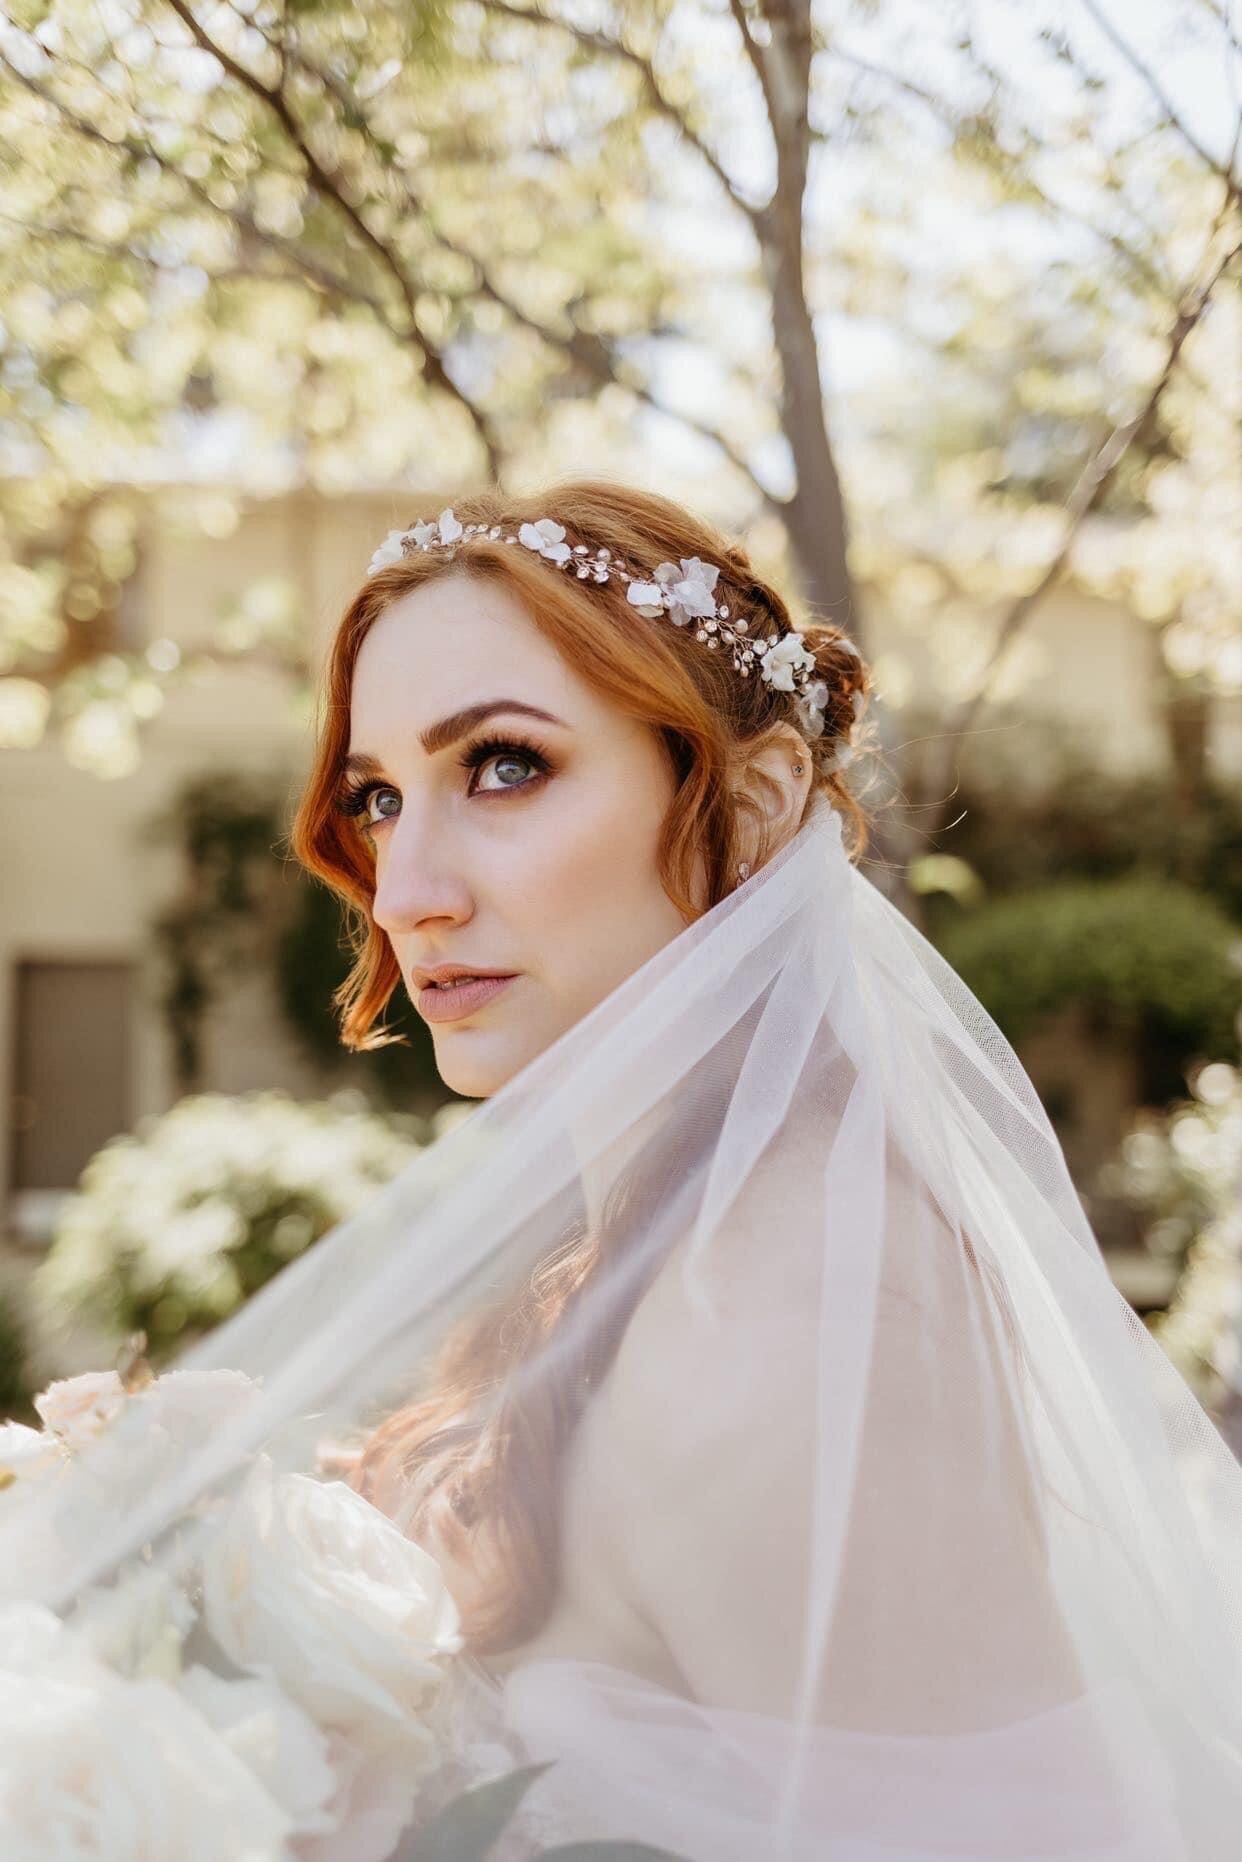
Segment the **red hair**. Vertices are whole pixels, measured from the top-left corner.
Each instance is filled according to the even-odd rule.
[[[335,996],[344,1046],[364,1051],[400,1038],[375,1025],[402,978],[390,944],[371,916],[375,862],[363,834],[335,808],[347,752],[353,670],[363,638],[381,613],[412,589],[460,569],[507,584],[538,629],[595,691],[657,732],[676,785],[656,854],[662,885],[688,924],[732,891],[745,828],[732,779],[782,722],[800,731],[791,695],[737,673],[730,660],[662,618],[644,618],[626,599],[622,582],[582,582],[519,546],[472,536],[453,553],[416,552],[372,575],[345,609],[329,651],[323,681],[316,753],[292,826],[291,846],[300,863],[335,891],[346,907],[355,962]],[[533,1636],[551,1607],[557,1562],[555,1489],[561,1461],[584,1401],[584,1376],[597,1382],[615,1352],[641,1288],[576,1357],[521,1402],[487,1402],[515,1363],[537,1351],[569,1314],[600,1260],[618,1241],[575,1229],[546,1253],[517,1296],[458,1325],[443,1346],[425,1395],[388,1418],[367,1440],[353,1478],[374,1499],[401,1490],[407,1531],[469,1565],[473,1594],[462,1602],[466,1641],[480,1653],[511,1647]],[[795,623],[780,592],[756,575],[744,550],[674,502],[631,486],[574,479],[524,499],[490,489],[453,499],[459,521],[512,530],[546,515],[593,548],[605,546],[635,571],[648,573],[663,560],[699,557],[720,567],[717,591],[756,636],[787,632]],[[854,724],[854,697],[871,689],[867,670],[835,625],[807,621],[799,632],[829,690],[824,736],[812,746],[813,786],[827,790],[843,816],[852,859],[867,845],[867,816],[839,773],[818,768],[814,758]],[[658,1183],[670,1163],[663,1146],[643,1160],[644,1184]],[[692,897],[695,862],[706,870],[706,899]],[[641,1214],[631,1200],[622,1227],[629,1229]]]

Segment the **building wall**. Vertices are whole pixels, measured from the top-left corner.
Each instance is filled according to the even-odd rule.
[[[17,1093],[17,990],[22,962],[128,965],[128,1064],[110,1071],[127,1082],[115,1111],[118,1131],[169,1105],[175,1095],[171,1053],[158,998],[149,928],[178,890],[176,852],[147,842],[143,826],[189,778],[205,771],[292,772],[291,791],[310,754],[313,722],[294,707],[285,675],[271,665],[239,660],[171,692],[163,710],[145,726],[140,768],[108,781],[70,767],[57,745],[0,753],[0,872],[4,873],[0,928],[0,1098],[10,1142],[0,1148],[0,1205],[12,1216],[13,1126],[32,1115]],[[206,643],[220,610],[261,576],[287,575],[321,652],[377,541],[405,515],[396,496],[318,499],[302,493],[244,514],[233,532],[215,538],[152,527],[144,539],[140,575],[128,605],[129,624],[148,639],[167,635],[187,649]],[[1045,601],[1031,625],[1024,670],[1024,704],[1075,724],[1101,759],[1119,769],[1136,769],[1165,761],[1152,630],[1123,611],[1068,594]],[[274,1085],[305,1095],[325,1089],[283,1028],[259,977],[240,977],[207,1026],[204,1085],[227,1091]],[[886,650],[901,656],[916,691],[931,666],[916,635],[880,613],[869,650],[881,664]],[[1219,767],[1242,771],[1242,700],[1219,706],[1212,752]],[[84,1011],[80,1065],[98,1070],[110,1009]],[[54,980],[42,974],[39,1013],[56,1013]],[[37,1227],[40,1206],[36,1197],[15,1212]]]

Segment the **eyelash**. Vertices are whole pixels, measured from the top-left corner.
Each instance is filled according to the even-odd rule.
[[[534,743],[516,738],[491,736],[477,739],[467,744],[458,760],[460,768],[474,772],[498,756],[515,754],[522,760],[530,763],[537,773],[519,783],[487,791],[470,790],[471,795],[481,793],[490,796],[526,790],[537,785],[550,771],[550,763],[543,751]],[[373,793],[391,789],[393,785],[375,780],[362,782],[352,781],[345,784],[335,804],[339,812],[349,817],[365,817],[370,797]],[[379,823],[365,819],[360,821],[361,831],[368,836]]]

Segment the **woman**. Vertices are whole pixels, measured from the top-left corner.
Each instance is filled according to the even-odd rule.
[[[668,500],[610,484],[575,481],[529,500],[482,493],[384,540],[334,639],[318,755],[294,828],[296,854],[355,908],[356,962],[338,997],[346,1046],[379,1045],[382,1010],[403,989],[429,1023],[445,1086],[500,1106],[543,1147],[548,1186],[483,1198],[498,1234],[452,1296],[428,1286],[414,1389],[366,1439],[353,1478],[444,1566],[467,1632],[456,1705],[506,1736],[508,1754],[557,1761],[530,1800],[536,1826],[570,1835],[633,1835],[712,1862],[765,1856],[1209,1859],[1232,1854],[1242,1809],[1237,1470],[1192,1398],[1112,1288],[1041,1107],[1010,1049],[963,987],[856,871],[866,822],[845,778],[870,680],[839,627],[794,628],[784,600],[725,538]]]
[[[358,1050],[390,1038],[378,1018],[398,990],[429,1020],[445,1085],[478,1103],[364,1208],[268,1285],[182,1362],[190,1379],[59,1394],[66,1435],[9,1444],[18,1509],[0,1501],[0,1596],[10,1553],[25,1557],[18,1593],[71,1613],[0,1613],[0,1684],[58,1649],[72,1685],[4,1724],[19,1756],[10,1803],[27,1822],[36,1771],[61,1818],[120,1804],[126,1830],[150,1827],[153,1768],[196,1807],[159,1825],[220,1838],[144,1854],[230,1858],[241,1827],[255,1856],[313,1862],[422,1862],[417,1837],[461,1786],[525,1765],[543,1766],[493,1862],[602,1837],[716,1862],[1228,1862],[1242,1827],[1242,1474],[1208,1418],[1111,1283],[1051,1127],[1015,1054],[957,977],[858,868],[867,824],[846,782],[869,680],[837,627],[793,628],[783,599],[723,537],[669,501],[603,483],[571,483],[530,501],[483,493],[385,540],[336,632],[317,752],[294,828],[295,852],[353,908],[356,962],[339,995],[343,1042]],[[213,1759],[157,1767],[158,1737]],[[342,1457],[357,1491],[303,1473]]]

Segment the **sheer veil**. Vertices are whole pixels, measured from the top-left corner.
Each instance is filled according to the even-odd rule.
[[[467,1660],[495,1698],[516,1756],[550,1764],[533,1791],[571,1837],[643,1840],[700,1862],[1036,1862],[1228,1862],[1242,1831],[1242,1473],[1213,1424],[1113,1285],[1038,1097],[1010,1046],[960,979],[846,856],[839,817],[820,794],[795,838],[187,1357],[185,1371],[240,1371],[260,1385],[172,1452],[158,1430],[116,1439],[125,1466],[37,1485],[0,1519],[7,1592],[62,1609],[136,1559],[169,1571],[221,1527],[209,1496],[239,1491],[256,1466],[295,1473],[336,1465],[441,1563],[462,1605]],[[461,1389],[453,1426],[436,1437],[437,1477],[398,1424],[446,1374],[485,1323],[502,1373]]]

